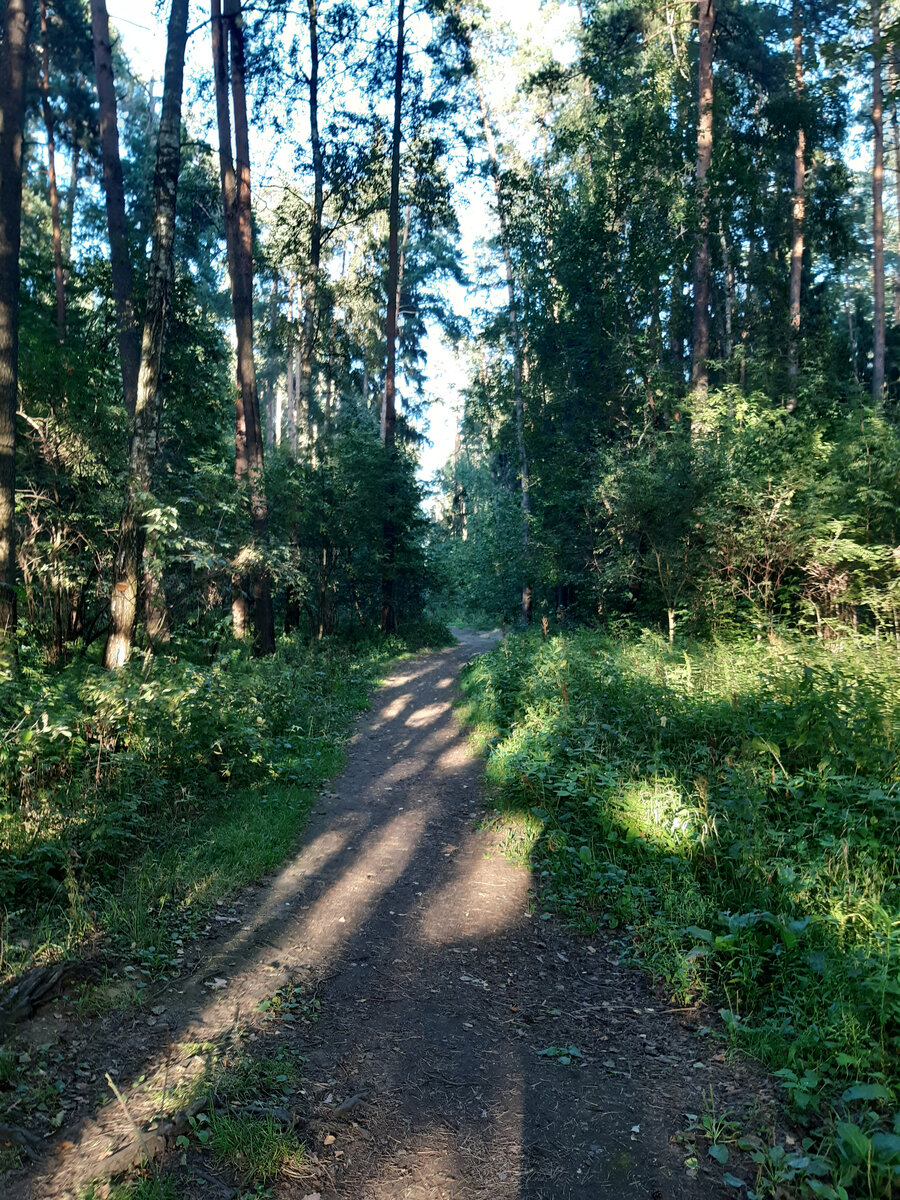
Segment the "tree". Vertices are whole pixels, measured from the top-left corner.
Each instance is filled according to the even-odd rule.
[[[883,396],[885,380],[885,352],[886,330],[884,238],[883,186],[884,162],[881,25],[880,0],[872,0],[871,9],[872,43],[872,114],[873,136],[872,217],[873,256],[873,360],[871,390],[873,399],[880,403]]]
[[[48,178],[54,261],[54,273],[57,308],[57,331],[60,344],[64,344],[66,332],[66,303],[59,198],[56,169],[55,121],[50,102],[50,58],[48,41],[47,0],[40,0],[41,60],[40,88],[42,113],[47,140]]]
[[[462,12],[454,13],[457,36],[463,48],[465,73],[470,77],[476,92],[482,135],[488,154],[489,169],[496,202],[501,251],[504,265],[512,361],[513,402],[519,471],[519,485],[522,521],[522,549],[523,577],[521,589],[521,615],[526,624],[532,619],[532,584],[529,576],[530,508],[530,481],[527,451],[525,443],[524,355],[519,318],[519,309],[513,265],[510,224],[511,214],[503,178],[503,172],[479,64],[475,56],[471,31]]]
[[[103,661],[107,669],[121,668],[131,655],[137,616],[139,572],[145,540],[144,521],[152,486],[152,469],[158,446],[162,404],[161,368],[168,299],[172,276],[177,192],[181,158],[181,108],[189,0],[172,0],[154,184],[153,232],[137,395],[132,427],[126,495],[121,518],[110,602],[110,623]]]
[[[803,41],[801,0],[792,0],[792,35],[794,55],[794,83],[799,115],[794,160],[790,273],[790,320],[788,370],[788,410],[793,411],[796,406],[796,393],[799,369],[799,345],[801,325],[801,298],[804,240],[805,208],[805,165],[806,139],[803,114],[801,108],[804,92]]]
[[[265,553],[268,537],[268,513],[253,342],[253,272],[249,135],[245,81],[244,26],[240,0],[225,0],[224,11],[220,0],[211,0],[211,26],[220,165],[228,265],[237,343],[237,368],[235,470],[239,483],[249,488],[252,531],[257,551]],[[253,617],[256,650],[263,655],[274,651],[274,621],[268,564],[254,564],[251,574],[254,604]],[[235,637],[243,637],[248,625],[247,597],[242,580],[242,568],[235,579],[233,610]],[[244,566],[251,566],[253,550],[242,554]],[[232,149],[231,106],[234,118],[234,155]]]
[[[390,463],[395,455],[396,392],[396,359],[400,261],[399,252],[400,196],[400,159],[402,131],[403,84],[405,51],[404,0],[398,0],[397,31],[394,77],[394,110],[391,149],[391,162],[388,225],[388,257],[386,315],[386,367],[380,426],[381,438]],[[386,498],[384,525],[384,550],[385,564],[382,574],[382,604],[381,627],[384,632],[394,632],[397,622],[394,588],[395,581],[396,533],[393,509],[393,485],[390,485]]]
[[[124,185],[120,155],[117,105],[106,0],[91,0],[91,13],[103,173],[113,286],[116,307],[119,348],[125,405],[129,418],[134,416],[137,400],[138,375],[140,370],[142,351],[139,328],[134,305]]]
[[[707,179],[712,159],[713,136],[713,34],[715,23],[714,0],[699,0],[698,111],[696,177],[697,229],[694,252],[693,275],[693,319],[691,379],[696,409],[702,410],[708,394],[710,341],[709,332],[710,260],[709,222],[709,187]]]
[[[323,234],[324,186],[323,154],[319,126],[319,48],[317,0],[307,0],[308,8],[310,54],[309,99],[310,140],[312,152],[313,178],[313,199],[310,226],[308,277],[306,281],[302,333],[302,353],[299,386],[300,394],[306,407],[308,421],[313,408],[314,394],[313,358],[316,338],[318,296]],[[300,423],[295,415],[292,428],[297,429]]]
[[[7,0],[3,21],[3,37],[0,46],[0,670],[8,672],[14,655],[17,620],[15,496],[16,482],[16,424],[18,381],[20,248],[21,236],[23,168],[23,136],[25,113],[25,84],[31,9],[28,0]]]

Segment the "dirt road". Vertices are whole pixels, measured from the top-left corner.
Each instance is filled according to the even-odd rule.
[[[619,964],[619,945],[611,940],[576,941],[534,909],[531,873],[497,853],[498,834],[479,831],[481,763],[471,752],[452,706],[460,667],[493,640],[488,635],[462,634],[460,646],[400,663],[356,727],[345,770],[315,808],[300,850],[278,875],[220,912],[225,936],[196,967],[194,977],[175,981],[155,998],[158,1015],[113,1014],[89,1024],[70,1013],[59,1036],[77,1046],[88,1087],[81,1122],[61,1131],[61,1146],[11,1182],[9,1195],[38,1200],[71,1195],[133,1131],[118,1104],[96,1105],[106,1069],[116,1078],[133,1120],[147,1128],[163,1097],[203,1066],[184,1047],[239,1038],[248,1053],[270,1053],[277,1045],[303,1056],[304,1086],[291,1102],[299,1131],[320,1161],[317,1177],[272,1184],[274,1197],[338,1196],[346,1200],[571,1200],[712,1197],[728,1192],[714,1163],[688,1172],[685,1146],[671,1142],[710,1087],[727,1100],[731,1069],[686,1015],[667,1011],[640,974]],[[167,1157],[179,1195],[217,1200],[242,1194],[238,1177],[192,1152]],[[289,980],[308,1001],[306,1019],[280,1023],[259,1007]],[[574,1046],[568,1065],[543,1050]]]

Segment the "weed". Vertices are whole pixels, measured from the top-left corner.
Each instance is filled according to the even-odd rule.
[[[81,1200],[99,1200],[101,1195],[107,1200],[178,1200],[178,1196],[174,1183],[166,1177],[155,1174],[143,1176],[114,1185],[108,1189],[104,1188],[102,1193],[94,1184],[81,1194]]]
[[[270,1115],[260,1117],[227,1113],[219,1114],[214,1111],[210,1116],[208,1147],[217,1159],[228,1163],[242,1173],[262,1183],[286,1174],[297,1177],[308,1172],[309,1162],[305,1147],[291,1130],[287,1130]]]
[[[299,1020],[309,1024],[317,1022],[321,1016],[322,1002],[317,996],[307,994],[300,986],[290,983],[275,991],[272,997],[261,1002],[258,1007],[259,1011],[265,1012],[288,1022]]]

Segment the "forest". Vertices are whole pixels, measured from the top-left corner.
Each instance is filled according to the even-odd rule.
[[[721,1195],[887,1197],[900,1192],[900,811],[900,9],[882,0],[551,0],[522,14],[479,0],[172,1],[138,9],[101,0],[3,0],[0,51],[0,982],[0,1025],[43,979],[91,1015],[98,960],[139,1008],[141,988],[177,977],[210,912],[288,860],[376,686],[401,658],[455,646],[450,627],[498,631],[498,646],[462,667],[462,714],[485,761],[491,825],[534,877],[534,911],[582,939],[606,936],[676,1005],[712,1013],[728,1049],[770,1072],[782,1117],[761,1123],[704,1112],[685,1152],[750,1175],[725,1174]],[[14,1034],[0,1053],[0,1172],[20,1170],[72,1115],[29,1082]],[[165,32],[163,78],[147,78],[131,52],[148,20]],[[120,1200],[181,1200],[155,1172],[121,1184]],[[441,442],[441,405],[456,434]]]

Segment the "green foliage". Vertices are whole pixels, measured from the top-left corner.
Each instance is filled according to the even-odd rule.
[[[279,1176],[287,1174],[297,1177],[309,1172],[310,1162],[304,1146],[293,1131],[284,1129],[272,1115],[257,1117],[245,1115],[220,1114],[214,1110],[210,1117],[208,1146],[215,1158],[232,1166],[245,1176],[263,1184]]]
[[[31,957],[16,946],[22,937],[51,949],[75,946],[87,933],[106,931],[142,948],[156,947],[148,971],[170,970],[177,961],[178,943],[213,899],[275,867],[290,849],[317,788],[340,764],[340,742],[355,712],[365,706],[373,679],[389,658],[408,649],[404,638],[371,639],[351,650],[331,639],[315,645],[284,638],[275,657],[254,661],[244,647],[225,651],[204,666],[185,659],[146,656],[117,675],[81,659],[50,676],[39,666],[23,667],[18,681],[2,685],[0,763],[4,800],[0,817],[0,903],[5,914],[6,973]],[[447,639],[446,629],[422,625],[412,628],[411,649]],[[35,928],[36,905],[43,916]]]
[[[825,651],[803,641],[667,647],[652,633],[620,640],[587,631],[545,640],[518,635],[468,667],[465,683],[473,719],[489,746],[488,773],[506,807],[524,815],[543,902],[586,931],[621,928],[632,934],[640,956],[680,1001],[716,1003],[732,1039],[777,1069],[797,1116],[809,1129],[808,1164],[787,1160],[778,1167],[786,1179],[812,1179],[826,1157],[836,1197],[843,1187],[887,1195],[894,1172],[897,1054],[900,1044],[900,899],[895,850],[900,831],[896,790],[900,784],[900,670],[895,652]]]
[[[112,1187],[100,1189],[93,1187],[81,1193],[80,1200],[101,1200],[101,1195],[104,1200],[180,1200],[172,1179],[156,1174],[148,1174],[140,1177],[112,1185]]]

